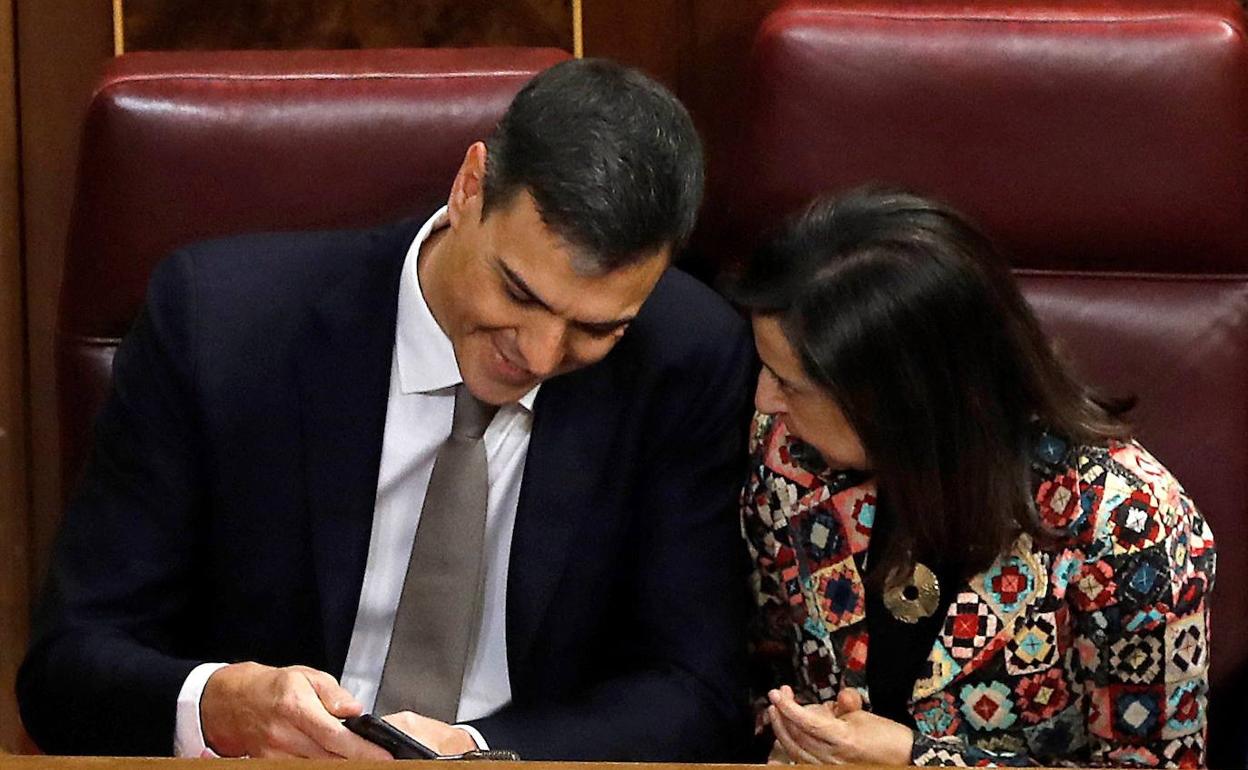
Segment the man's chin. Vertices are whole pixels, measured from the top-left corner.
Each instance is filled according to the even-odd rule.
[[[473,378],[465,381],[469,389],[476,398],[486,403],[499,406],[516,403],[537,385],[537,382],[529,382],[513,384],[486,378]]]

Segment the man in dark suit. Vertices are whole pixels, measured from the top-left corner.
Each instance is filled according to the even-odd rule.
[[[635,71],[589,60],[556,65],[520,92],[489,142],[469,147],[445,207],[428,220],[366,231],[245,236],[188,247],[161,264],[152,277],[144,310],[119,350],[86,481],[68,511],[18,689],[24,724],[49,752],[383,757],[387,754],[345,729],[340,719],[373,709],[443,754],[488,747],[518,750],[524,758],[686,760],[731,758],[742,728],[740,558],[734,507],[742,472],[753,358],[743,322],[714,294],[668,264],[692,228],[702,189],[701,154],[692,123],[673,96]]]

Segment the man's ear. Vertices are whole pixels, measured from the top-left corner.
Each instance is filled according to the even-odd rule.
[[[487,148],[483,142],[477,141],[469,147],[454,180],[448,201],[448,212],[450,225],[455,228],[466,219],[473,222],[479,221],[483,211],[484,182],[487,159]]]

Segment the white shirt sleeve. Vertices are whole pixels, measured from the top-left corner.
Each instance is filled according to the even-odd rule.
[[[207,681],[212,674],[227,665],[223,663],[204,663],[194,668],[184,682],[177,699],[174,742],[174,753],[176,757],[217,757],[217,754],[207,747],[203,733],[200,712],[200,701]]]
[[[453,726],[468,733],[475,742],[479,750],[489,750],[489,746],[479,731],[473,726],[465,724],[455,724]]]

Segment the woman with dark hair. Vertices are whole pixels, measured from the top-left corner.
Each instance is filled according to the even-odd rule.
[[[773,759],[817,763],[1196,766],[1204,763],[1207,597],[1214,575],[1213,537],[1206,523],[1174,477],[1134,440],[1112,407],[1093,397],[1060,362],[1002,260],[987,240],[950,209],[910,194],[868,191],[814,204],[754,255],[733,294],[750,311],[763,367],[756,394],[755,465],[743,497],[743,529],[752,554],[758,607],[756,653],[771,664],[757,726],[776,735]]]

